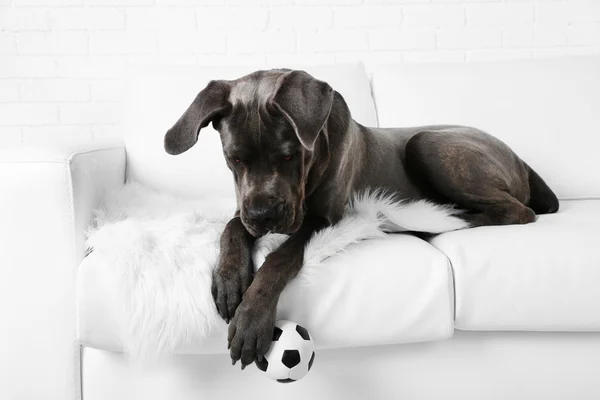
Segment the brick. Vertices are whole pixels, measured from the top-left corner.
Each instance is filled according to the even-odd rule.
[[[177,32],[171,33],[165,33],[158,34],[158,50],[159,54],[200,54],[225,53],[226,49],[226,42],[225,33],[219,33],[215,32],[208,34],[204,32],[184,33]]]
[[[391,64],[389,63],[397,64],[402,62],[403,56],[402,51],[367,51],[365,52],[344,52],[335,54],[335,61],[339,63],[350,62],[363,62],[366,64],[370,65]]]
[[[112,7],[117,6],[115,7],[134,6],[150,6],[154,4],[154,0],[83,0],[87,5],[95,7]]]
[[[408,5],[403,8],[403,27],[411,28],[437,26],[438,27],[457,26],[465,24],[465,13],[463,5]]]
[[[533,58],[549,58],[567,56],[571,56],[596,55],[600,54],[600,49],[596,47],[561,47],[557,48],[535,49],[533,51]]]
[[[433,3],[448,3],[452,2],[457,3],[473,3],[492,2],[498,2],[502,0],[433,0]],[[524,1],[522,0],[521,0],[519,1]],[[528,0],[527,0],[525,1],[530,1]]]
[[[316,55],[328,55],[333,57],[335,63],[343,63],[364,62],[366,57],[370,54],[374,53],[367,50],[368,51],[354,52],[347,52],[325,53],[316,53]]]
[[[90,82],[91,92],[91,98],[93,102],[115,102],[122,101],[124,93],[124,85],[122,80],[114,79],[104,79],[100,80],[93,80]]]
[[[36,145],[56,144],[58,142],[67,143],[71,143],[79,141],[89,141],[93,140],[92,130],[91,127],[81,126],[68,126],[62,125],[60,126],[25,127],[23,127],[23,145],[27,146]]]
[[[8,103],[0,104],[0,125],[7,126],[32,125],[58,124],[58,117],[57,106],[50,104],[32,104],[18,103],[12,104]]]
[[[545,23],[567,23],[570,19],[569,4],[564,1],[559,2],[541,2],[536,4],[535,14],[536,22]]]
[[[600,45],[600,23],[578,23],[570,26],[568,32],[568,41],[569,45],[582,46],[588,45],[589,46],[595,46]]]
[[[436,51],[409,51],[404,53],[404,62],[409,63],[422,63],[455,62],[461,62],[465,60],[465,52],[457,50],[438,50]]]
[[[536,24],[535,26],[529,25],[507,26],[503,28],[503,43],[504,47],[519,48],[530,47],[540,47],[559,46],[566,45],[567,41],[567,25],[554,25]]]
[[[341,7],[336,9],[334,16],[334,26],[343,28],[366,27],[378,27],[393,26],[400,27],[402,15],[400,7],[363,6],[361,7]]]
[[[324,6],[328,5],[347,6],[362,4],[362,0],[296,0],[296,4],[303,5],[317,5]]]
[[[105,56],[93,56],[89,57],[61,57],[56,60],[57,71],[56,76],[77,79],[84,78],[113,78],[122,77],[124,72],[125,59],[123,57]]]
[[[371,32],[369,36],[370,42],[370,48],[373,50],[423,50],[435,48],[435,30],[428,28],[417,28],[413,29],[401,29],[403,30],[393,29],[375,30]]]
[[[324,52],[359,51],[367,50],[368,46],[368,41],[366,33],[361,31],[355,31],[330,30],[318,32],[298,32],[298,51],[303,53]]]
[[[441,29],[438,32],[437,40],[438,48],[443,49],[466,49],[489,48],[500,47],[502,43],[502,33],[500,28],[485,28],[463,27],[465,28]]]
[[[17,102],[20,100],[19,83],[17,80],[6,80],[2,79],[4,80],[0,80],[0,103],[7,102]]]
[[[18,8],[15,7],[9,8],[0,9],[0,27],[8,31],[28,31],[45,30],[49,29],[48,15],[46,11],[33,8]]]
[[[196,15],[195,8],[191,7],[180,7],[176,8],[166,7],[153,7],[149,8],[130,8],[126,10],[127,18],[126,26],[128,30],[155,31],[192,31],[196,29]]]
[[[86,54],[88,49],[88,43],[87,34],[83,32],[31,32],[27,33],[19,33],[17,37],[17,45],[20,54],[28,55],[67,55]]]
[[[119,111],[120,107],[115,103],[63,103],[59,105],[60,123],[66,125],[79,125],[102,124],[113,124],[118,122],[120,118]]]
[[[574,1],[569,4],[570,18],[570,22],[600,22],[600,2],[593,0],[586,1]]]
[[[0,77],[9,78],[13,78],[34,77],[38,78],[47,77],[55,77],[57,72],[53,57],[18,56],[8,58],[0,63]]]
[[[17,54],[17,48],[16,44],[15,35],[11,33],[0,32],[0,54],[4,56],[9,55],[13,55]]]
[[[21,94],[23,102],[49,102],[72,101],[88,101],[90,97],[89,83],[87,81],[68,79],[37,79],[33,80],[23,80],[21,83]]]
[[[117,138],[121,137],[122,131],[118,125],[97,125],[92,127],[93,140],[96,140],[106,138]]]
[[[532,56],[532,51],[528,49],[481,49],[477,50],[471,50],[466,52],[466,61],[489,61],[512,60],[530,59]]]
[[[58,1],[54,0],[12,0],[12,5],[18,7],[44,6],[45,7],[59,7],[70,6],[83,5],[84,0],[62,0]]]
[[[236,30],[259,29],[261,30],[266,28],[269,15],[269,9],[258,7],[233,7],[229,8],[215,7],[200,7],[196,9],[197,19],[197,26],[199,30],[218,30],[229,31]]]
[[[281,7],[277,8],[272,8],[270,12],[269,27],[277,29],[325,29],[333,27],[334,13],[332,8],[320,7]]]
[[[503,46],[512,48],[527,47],[532,47],[534,44],[534,25],[516,25],[514,26],[505,26],[503,29]]]
[[[245,6],[249,5],[256,6],[264,6],[268,5],[275,6],[290,5],[294,3],[294,0],[227,0],[227,5],[232,6],[244,5]]]
[[[244,65],[249,66],[251,65],[264,66],[267,56],[264,54],[202,54],[197,56],[198,63],[203,65],[220,66],[235,66]]]
[[[542,47],[561,46],[567,44],[567,25],[558,25],[554,24],[550,25],[540,24],[536,24],[534,31],[534,46],[538,47]]]
[[[225,4],[225,0],[156,0],[156,4],[160,6],[198,6],[202,7],[213,6],[220,6]],[[248,1],[242,1],[235,5],[245,5],[251,3]],[[234,4],[230,0],[227,4],[232,5]]]
[[[4,127],[0,126],[0,148],[13,147],[18,147],[22,145],[22,127]],[[0,118],[0,123],[2,121]]]
[[[429,0],[366,0],[367,5],[368,4],[375,4],[379,5],[392,4],[390,5],[399,4],[405,4],[422,3],[426,3],[431,1]]]
[[[583,22],[600,22],[600,2],[596,1],[576,1],[568,2],[563,1],[559,2],[544,2],[536,4],[536,21],[543,23],[560,23]]]
[[[289,68],[295,65],[320,64],[328,64],[336,62],[336,56],[331,53],[323,53],[303,54],[275,53],[275,54],[266,54],[267,64],[275,68]]]
[[[362,57],[363,62],[370,65],[382,65],[397,64],[404,61],[404,53],[400,51],[386,51],[376,52],[370,51]],[[342,59],[338,58],[338,62],[342,62]],[[356,61],[361,61],[361,59],[357,59]],[[349,58],[347,61],[351,61]]]
[[[227,40],[227,53],[236,54],[271,53],[292,53],[296,51],[296,35],[292,32],[235,32],[228,35]]]
[[[195,53],[188,54],[161,53],[156,55],[155,62],[162,64],[171,65],[180,65],[184,64],[188,65],[193,64],[198,64],[198,59],[199,55]],[[142,56],[137,57],[136,59],[132,61],[132,56],[128,56],[128,62],[139,62]],[[146,60],[145,63],[149,63]]]
[[[119,32],[96,32],[90,33],[89,45],[91,55],[107,55],[130,54],[152,54],[157,52],[157,41],[154,33],[138,32]]]
[[[123,11],[117,9],[105,8],[64,8],[62,9],[53,9],[49,11],[50,25],[52,30],[117,30],[125,28],[125,15]]]
[[[135,54],[117,55],[121,58],[127,63],[133,63],[152,64],[158,62],[158,53],[152,54]]]
[[[498,25],[528,23],[533,23],[534,19],[534,7],[533,3],[484,3],[482,4],[469,4],[466,8],[467,23],[474,25]]]

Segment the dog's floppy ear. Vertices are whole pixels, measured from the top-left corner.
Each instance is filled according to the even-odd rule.
[[[173,155],[181,154],[189,149],[197,142],[200,129],[204,128],[211,122],[221,117],[230,111],[231,105],[228,100],[230,88],[230,83],[227,81],[215,81],[213,80],[198,94],[193,102],[179,119],[167,132],[164,139],[164,147],[166,152]]]
[[[271,105],[281,113],[292,126],[302,145],[308,150],[312,151],[318,135],[325,123],[330,113],[334,97],[334,91],[327,83],[316,79],[304,71],[294,70],[283,74],[278,80],[274,95],[270,101]]]

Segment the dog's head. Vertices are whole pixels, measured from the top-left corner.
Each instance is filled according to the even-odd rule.
[[[318,137],[328,118],[333,104],[334,92],[327,83],[317,80],[304,71],[292,70],[272,70],[256,72],[233,81],[211,81],[197,96],[190,106],[165,136],[164,149],[170,154],[179,154],[191,148],[197,141],[199,130],[211,123],[220,134],[225,158],[234,177],[239,211],[242,223],[253,236],[260,236],[268,231],[289,234],[299,229],[304,217],[303,205],[309,172],[314,162],[314,155]]]

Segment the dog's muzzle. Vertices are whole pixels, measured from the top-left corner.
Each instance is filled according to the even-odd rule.
[[[257,237],[265,234],[270,231],[273,232],[280,232],[285,230],[292,223],[291,219],[292,215],[288,212],[289,208],[285,204],[284,200],[272,197],[258,197],[250,200],[247,205],[243,208],[242,217],[242,221],[248,230],[252,235]]]

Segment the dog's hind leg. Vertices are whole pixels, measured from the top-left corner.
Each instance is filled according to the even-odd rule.
[[[405,148],[405,168],[410,178],[426,198],[439,203],[453,204],[467,211],[458,216],[468,222],[471,227],[491,225],[526,224],[535,221],[536,215],[533,209],[527,206],[530,196],[529,168],[505,144],[485,133],[471,128],[465,128],[464,132],[454,129],[446,131],[424,131],[417,134],[408,141]]]
[[[458,216],[467,222],[472,227],[494,225],[525,224],[536,221],[536,215],[534,211],[506,193],[504,201],[489,203],[472,203],[470,209],[472,211]]]

